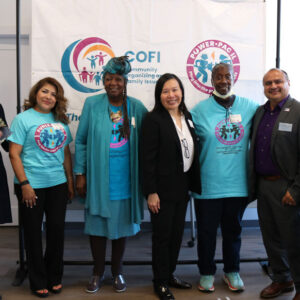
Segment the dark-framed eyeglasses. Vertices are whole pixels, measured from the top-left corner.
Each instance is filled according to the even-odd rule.
[[[188,148],[188,144],[186,138],[182,139],[181,141],[184,148],[184,155],[186,158],[190,158],[190,153]]]

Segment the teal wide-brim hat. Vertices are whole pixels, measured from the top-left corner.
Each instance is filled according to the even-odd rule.
[[[127,80],[128,78],[128,72],[129,74],[131,70],[131,66],[127,56],[123,56],[119,57],[115,57],[111,58],[103,68],[103,76],[102,78],[104,83],[104,80],[106,73],[117,74],[121,75],[122,76]]]

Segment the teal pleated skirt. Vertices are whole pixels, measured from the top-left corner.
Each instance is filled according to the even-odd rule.
[[[113,215],[109,218],[104,218],[100,216],[91,215],[86,209],[85,212],[85,228],[84,230],[85,234],[96,236],[102,236],[106,237],[111,240],[134,235],[140,231],[140,225],[131,222],[130,217],[130,202],[129,198],[124,200],[110,200],[111,214]]]

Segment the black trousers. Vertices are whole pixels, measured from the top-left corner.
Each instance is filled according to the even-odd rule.
[[[32,208],[26,206],[22,201],[22,193],[20,185],[15,185],[16,194],[19,201],[20,209],[20,221],[24,228],[24,235],[29,277],[30,287],[33,291],[50,287],[61,283],[63,272],[63,259],[64,237],[64,226],[66,207],[68,196],[68,191],[67,184],[66,183],[46,188],[34,189],[37,196],[36,206]],[[42,233],[41,229],[44,213],[46,218],[46,242],[45,253],[43,256]]]
[[[165,199],[161,199],[160,204],[160,210],[158,214],[153,214],[151,211],[152,232],[153,230],[152,239],[152,254],[153,282],[158,284],[163,283],[167,283],[171,276],[175,271],[182,240],[186,213],[188,194],[187,196],[179,201],[162,201]]]
[[[259,219],[263,240],[271,267],[273,275],[272,280],[276,282],[283,282],[293,280],[296,288],[296,292],[300,293],[300,203],[298,202],[296,206],[283,205],[281,201],[282,198],[285,194],[290,184],[286,179],[282,178],[275,181],[268,181],[261,177],[258,179],[258,192],[257,196],[258,200],[258,211]]]
[[[200,275],[214,275],[216,271],[216,264],[214,260],[216,245],[217,229],[220,224],[223,239],[222,244],[222,248],[225,273],[234,272],[239,272],[240,264],[241,233],[242,229],[241,222],[247,203],[247,197],[231,197],[233,198],[209,199],[195,199],[195,208],[197,223],[197,238],[198,242],[197,246],[198,254],[198,264]]]

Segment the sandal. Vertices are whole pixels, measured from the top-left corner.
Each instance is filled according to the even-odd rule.
[[[61,293],[62,289],[62,284],[57,284],[59,285],[55,285],[50,288],[49,287],[49,291],[55,294],[57,294]]]
[[[41,290],[32,291],[32,293],[36,296],[41,298],[45,298],[49,296],[49,293],[47,289],[39,289]]]

